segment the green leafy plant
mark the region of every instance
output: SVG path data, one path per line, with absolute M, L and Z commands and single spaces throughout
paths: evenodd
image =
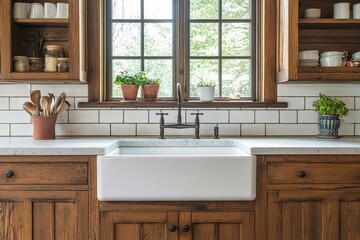
M 149 79 L 145 80 L 144 84 L 160 84 L 161 80 L 157 78 L 158 79 Z
M 216 83 L 213 81 L 205 81 L 203 80 L 197 83 L 197 87 L 212 87 L 216 86 Z
M 313 102 L 313 107 L 315 107 L 315 111 L 319 113 L 319 115 L 336 115 L 340 117 L 349 115 L 348 114 L 348 109 L 346 108 L 346 104 L 342 101 L 337 99 L 337 98 L 332 99 L 324 94 L 320 93 L 319 95 L 320 97 L 321 98 Z
M 126 84 L 130 84 L 143 85 L 147 79 L 146 73 L 141 71 L 137 73 L 133 74 L 130 73 L 126 71 L 124 71 L 120 72 L 116 77 L 114 84 L 119 85 Z

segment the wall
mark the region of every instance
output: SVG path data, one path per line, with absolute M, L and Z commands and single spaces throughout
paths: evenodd
M 201 118 L 201 135 L 212 135 L 214 127 L 218 125 L 220 130 L 220 135 L 237 136 L 250 136 L 257 135 L 261 136 L 284 135 L 317 135 L 317 116 L 312 107 L 312 102 L 317 99 L 318 93 L 322 92 L 330 96 L 337 97 L 345 102 L 350 110 L 340 129 L 340 135 L 360 135 L 360 84 L 278 84 L 278 101 L 288 101 L 288 108 L 284 109 L 200 109 L 204 114 Z M 58 136 L 66 136 L 85 135 L 98 136 L 121 135 L 125 136 L 146 135 L 159 135 L 159 116 L 155 115 L 160 109 L 87 109 L 78 109 L 76 105 L 80 101 L 87 101 L 87 85 L 82 84 L 76 85 L 71 84 L 65 85 L 12 84 L 1 84 L 0 89 L 0 136 L 32 136 L 32 126 L 30 117 L 22 108 L 22 104 L 29 99 L 28 94 L 29 90 L 39 89 L 44 95 L 51 92 L 58 96 L 64 90 L 72 106 L 69 112 L 64 113 L 59 116 L 56 132 Z M 165 135 L 193 135 L 195 130 L 189 129 L 181 130 L 165 129 Z M 166 122 L 175 122 L 177 112 L 172 109 L 163 109 L 164 112 L 169 112 L 165 119 Z M 194 109 L 184 109 L 183 113 L 187 122 L 193 122 L 193 116 L 189 116 Z

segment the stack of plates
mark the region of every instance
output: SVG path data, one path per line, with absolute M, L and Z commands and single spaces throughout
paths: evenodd
M 302 66 L 319 66 L 319 51 L 317 50 L 306 50 L 308 51 L 303 51 L 299 52 L 299 65 Z

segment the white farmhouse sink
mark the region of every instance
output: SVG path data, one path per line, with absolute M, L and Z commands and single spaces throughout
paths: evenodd
M 107 155 L 97 157 L 97 196 L 100 201 L 166 201 L 231 200 L 238 200 L 245 201 L 254 200 L 256 196 L 256 157 L 247 154 L 235 147 L 197 147 L 182 146 L 178 147 L 121 147 Z

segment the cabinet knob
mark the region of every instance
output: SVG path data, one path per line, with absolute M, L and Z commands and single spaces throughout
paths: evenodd
M 168 228 L 169 231 L 171 232 L 175 232 L 177 229 L 178 228 L 174 225 L 170 225 Z
M 186 224 L 182 226 L 182 231 L 185 232 L 189 232 L 190 228 L 190 226 Z
M 306 175 L 307 174 L 303 171 L 299 171 L 297 174 L 299 178 L 304 178 Z
M 14 176 L 14 172 L 12 171 L 8 171 L 7 173 L 6 171 L 4 175 L 6 179 L 9 179 L 13 177 Z

